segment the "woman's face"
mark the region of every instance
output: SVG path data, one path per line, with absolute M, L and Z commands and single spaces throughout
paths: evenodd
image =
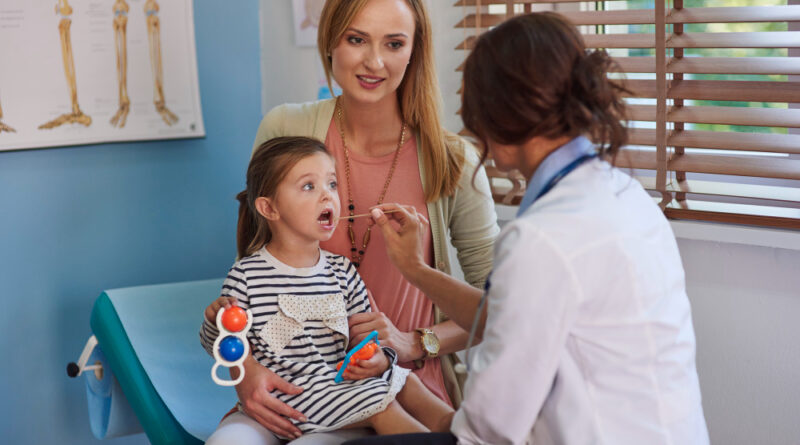
M 403 78 L 412 53 L 415 24 L 413 13 L 405 0 L 369 0 L 354 19 L 332 51 L 332 73 L 335 80 L 342 88 L 345 95 L 356 101 L 366 103 L 378 103 L 384 100 L 395 100 L 397 90 Z

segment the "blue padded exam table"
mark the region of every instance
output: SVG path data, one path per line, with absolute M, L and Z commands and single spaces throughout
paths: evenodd
M 202 320 L 204 308 L 220 294 L 222 279 L 207 280 L 107 290 L 100 295 L 94 305 L 91 316 L 91 328 L 106 359 L 106 365 L 117 379 L 120 387 L 148 438 L 152 444 L 202 444 L 213 431 L 224 414 L 233 407 L 236 401 L 235 390 L 231 387 L 222 387 L 214 384 L 210 376 L 213 360 L 200 345 L 198 333 Z

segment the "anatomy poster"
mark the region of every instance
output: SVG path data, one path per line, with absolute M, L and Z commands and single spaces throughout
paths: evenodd
M 0 150 L 9 150 L 119 141 L 201 137 L 205 135 L 202 117 L 198 84 L 192 0 L 2 0 L 0 9 Z

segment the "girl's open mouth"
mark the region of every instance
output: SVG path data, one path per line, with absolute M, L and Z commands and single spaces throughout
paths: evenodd
M 324 210 L 320 215 L 318 218 L 318 223 L 323 226 L 331 226 L 333 223 L 333 215 L 331 210 Z

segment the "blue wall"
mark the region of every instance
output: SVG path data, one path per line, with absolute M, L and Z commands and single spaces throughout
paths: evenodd
M 140 143 L 109 144 L 0 153 L 0 352 L 4 361 L 0 382 L 0 442 L 12 444 L 147 444 L 144 434 L 101 442 L 90 435 L 83 382 L 66 377 L 65 364 L 76 360 L 90 332 L 89 317 L 92 304 L 103 289 L 218 277 L 223 276 L 235 255 L 236 193 L 244 187 L 244 174 L 255 132 L 261 116 L 258 1 L 254 0 L 223 2 L 199 1 L 195 3 L 195 28 L 200 88 L 207 138 L 201 139 Z

